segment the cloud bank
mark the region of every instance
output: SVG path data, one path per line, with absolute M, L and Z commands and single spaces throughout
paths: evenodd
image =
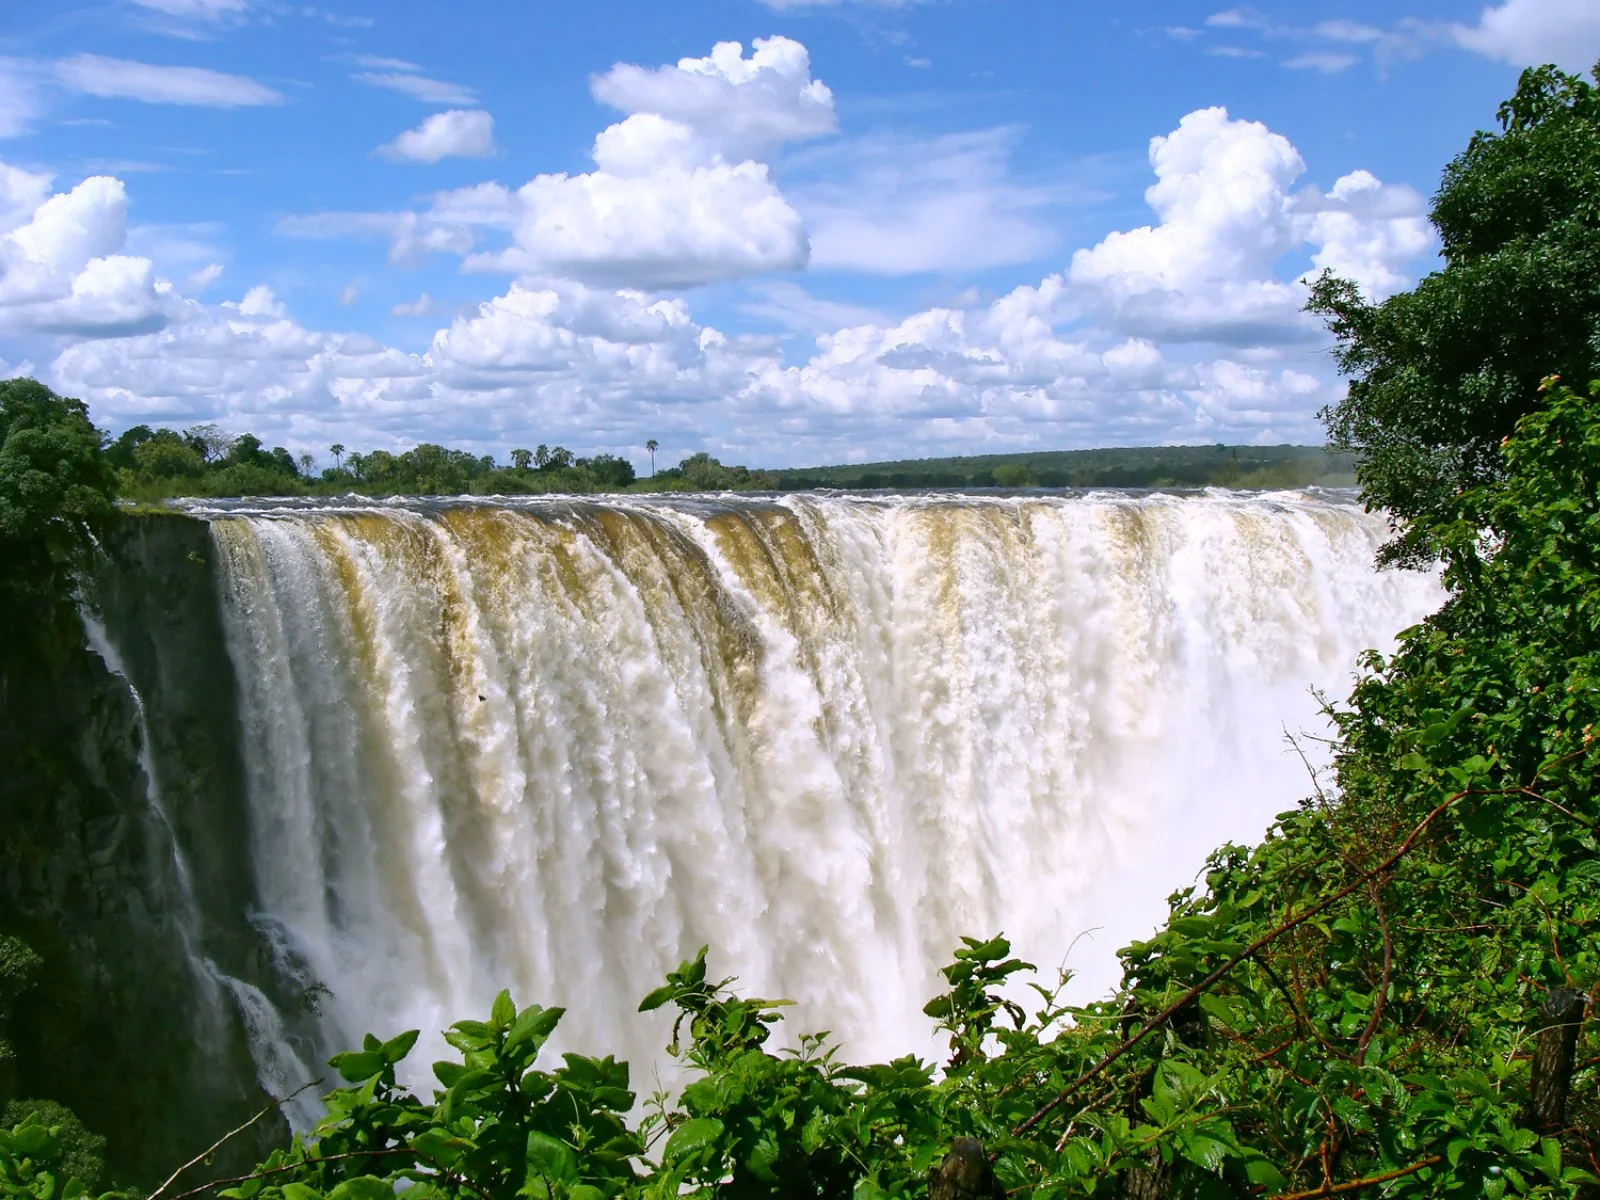
M 384 240 L 394 261 L 453 255 L 465 271 L 506 274 L 491 297 L 441 320 L 428 293 L 390 307 L 392 316 L 434 328 L 406 349 L 364 335 L 312 329 L 264 285 L 212 304 L 192 294 L 219 283 L 220 270 L 200 269 L 182 289 L 159 277 L 151 259 L 127 252 L 127 192 L 121 180 L 98 175 L 60 192 L 46 175 L 0 166 L 0 331 L 46 340 L 49 382 L 88 401 L 106 423 L 216 421 L 300 448 L 448 440 L 496 450 L 537 441 L 627 451 L 654 436 L 670 451 L 704 448 L 753 462 L 784 464 L 884 455 L 1158 441 L 1304 441 L 1320 435 L 1311 414 L 1337 396 L 1314 325 L 1300 312 L 1308 273 L 1332 268 L 1379 297 L 1406 285 L 1433 244 L 1422 197 L 1358 169 L 1322 188 L 1305 184 L 1306 162 L 1283 135 L 1217 107 L 1195 110 L 1150 143 L 1149 224 L 1113 231 L 1067 256 L 1060 270 L 985 299 L 974 293 L 894 317 L 811 297 L 797 281 L 771 277 L 806 265 L 812 242 L 799 210 L 780 189 L 771 164 L 784 147 L 826 138 L 838 129 L 833 99 L 798 42 L 774 37 L 656 68 L 620 65 L 592 80 L 593 95 L 621 115 L 594 138 L 590 171 L 542 174 L 514 189 L 494 182 L 437 193 L 418 211 L 302 214 L 279 225 L 286 236 Z M 390 144 L 389 154 L 420 163 L 493 148 L 492 120 L 479 109 L 438 113 Z M 811 341 L 728 331 L 697 314 L 698 286 L 749 279 L 743 308 Z M 842 200 L 820 216 L 818 242 L 829 259 L 871 269 L 864 227 L 853 250 Z M 883 260 L 914 258 L 918 242 L 939 242 L 934 216 L 907 205 L 907 238 L 882 230 Z M 995 161 L 996 134 L 956 137 L 939 161 Z M 1025 240 L 1035 229 L 1017 215 L 1011 236 Z M 957 172 L 946 194 L 962 195 Z

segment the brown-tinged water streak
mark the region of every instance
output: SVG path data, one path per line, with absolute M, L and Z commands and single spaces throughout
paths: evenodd
M 708 942 L 715 969 L 761 995 L 794 997 L 800 1029 L 832 1029 L 855 1056 L 928 1049 L 921 1008 L 959 935 L 1007 931 L 1022 954 L 1053 970 L 1081 932 L 1098 930 L 1072 953 L 1084 996 L 1110 981 L 1114 949 L 1158 920 L 1164 899 L 1226 838 L 1252 838 L 1310 788 L 1283 730 L 1316 726 L 1313 686 L 1342 694 L 1361 649 L 1383 646 L 1440 600 L 1434 579 L 1372 568 L 1384 521 L 1333 493 L 827 496 L 323 504 L 238 502 L 193 510 L 210 520 L 242 723 L 258 902 L 331 995 L 323 1016 L 328 1044 L 480 1015 L 502 985 L 524 1000 L 567 1005 L 565 1044 L 655 1061 L 663 1032 L 633 1010 L 667 969 Z

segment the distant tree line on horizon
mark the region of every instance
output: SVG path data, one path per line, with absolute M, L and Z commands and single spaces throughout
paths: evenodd
M 1282 488 L 1352 484 L 1352 456 L 1313 446 L 1226 446 L 1133 447 L 920 459 L 771 471 L 724 463 L 700 451 L 641 479 L 628 459 L 606 452 L 583 457 L 560 445 L 511 450 L 508 462 L 427 442 L 405 451 L 350 451 L 337 442 L 328 449 L 335 465 L 320 467 L 314 456 L 266 446 L 255 434 L 232 434 L 210 423 L 177 430 L 140 424 L 104 441 L 106 461 L 114 474 L 119 497 L 150 503 L 181 496 L 460 495 L 596 494 L 612 492 L 854 490 L 890 488 L 1195 487 Z
M 583 457 L 560 445 L 511 450 L 508 462 L 427 442 L 407 451 L 353 452 L 337 442 L 329 448 L 335 465 L 319 468 L 313 456 L 265 446 L 254 434 L 230 434 L 214 425 L 202 424 L 182 430 L 136 425 L 106 443 L 106 456 L 123 499 L 151 502 L 182 496 L 409 495 L 506 495 L 631 492 L 918 488 L 1103 488 L 1196 487 L 1279 488 L 1353 484 L 1351 456 L 1312 446 L 1199 446 L 1133 447 L 936 458 L 770 471 L 723 463 L 702 451 L 641 479 L 628 459 L 607 452 Z
M 783 470 L 777 472 L 781 490 L 816 489 L 1039 487 L 1102 488 L 1200 487 L 1289 488 L 1315 485 L 1346 486 L 1355 484 L 1354 456 L 1314 446 L 1233 446 L 1217 444 L 1201 446 L 1130 447 L 933 458 Z
M 347 452 L 341 443 L 329 447 L 336 465 L 319 470 L 312 455 L 293 456 L 285 447 L 266 448 L 254 434 L 233 435 L 207 423 L 182 430 L 136 425 L 108 443 L 105 455 L 116 474 L 119 495 L 127 499 L 154 501 L 180 496 L 279 496 L 358 493 L 372 495 L 480 495 L 725 490 L 770 490 L 778 486 L 774 474 L 724 464 L 704 451 L 640 480 L 628 459 L 607 453 L 581 457 L 565 447 L 544 445 L 511 451 L 509 464 L 501 464 L 493 457 L 426 443 L 406 451 Z

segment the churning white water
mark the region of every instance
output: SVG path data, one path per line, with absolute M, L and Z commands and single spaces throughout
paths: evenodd
M 929 1049 L 924 1003 L 960 934 L 1005 933 L 1049 974 L 1082 931 L 1098 931 L 1072 953 L 1083 1000 L 1114 980 L 1114 949 L 1157 923 L 1168 891 L 1192 879 L 1209 849 L 1228 838 L 1253 838 L 1310 789 L 1282 730 L 1318 726 L 1313 685 L 1343 694 L 1360 649 L 1384 645 L 1441 598 L 1431 578 L 1372 569 L 1384 522 L 1333 495 L 1207 495 L 609 500 L 210 509 L 231 652 L 240 687 L 260 903 L 333 995 L 325 1006 L 329 1043 L 482 1016 L 496 990 L 567 1008 L 565 1045 L 653 1061 L 663 1030 L 633 1010 L 669 967 L 709 942 L 714 972 L 739 975 L 750 992 L 798 1000 L 793 1026 L 832 1029 L 857 1057 Z

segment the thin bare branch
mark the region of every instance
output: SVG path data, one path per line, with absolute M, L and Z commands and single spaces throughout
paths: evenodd
M 320 1078 L 308 1082 L 283 1098 L 274 1100 L 244 1123 L 226 1133 L 206 1149 L 178 1168 L 150 1194 L 147 1200 L 156 1200 L 185 1172 L 204 1161 L 233 1138 L 243 1133 L 268 1114 L 278 1109 L 311 1088 L 321 1085 L 324 1081 Z
M 1379 863 L 1348 884 L 1262 936 L 1230 958 L 1144 1024 L 1141 1030 L 1118 1045 L 1012 1130 L 1013 1138 L 1025 1135 L 1079 1091 L 1085 1084 L 1105 1071 L 1232 971 L 1236 966 L 1279 938 L 1346 898 L 1394 866 L 1414 847 L 1436 819 L 1468 795 L 1505 794 L 1505 789 L 1490 793 L 1468 789 L 1454 794 L 1435 808 L 1419 823 L 1402 843 Z

